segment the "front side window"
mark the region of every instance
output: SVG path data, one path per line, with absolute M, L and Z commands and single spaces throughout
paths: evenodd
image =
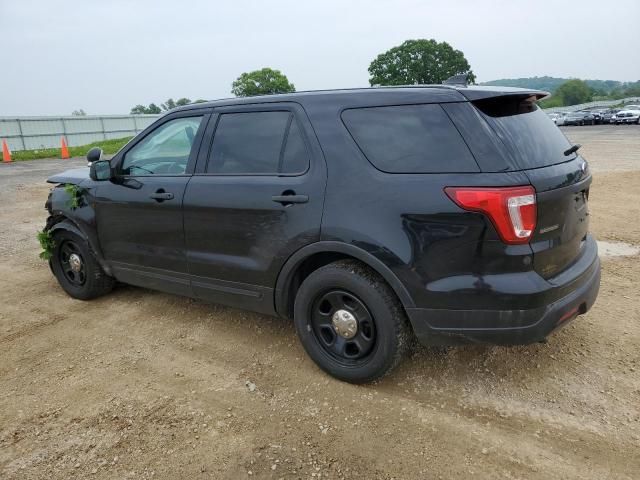
M 126 153 L 121 168 L 121 175 L 166 175 L 185 174 L 187 164 L 193 145 L 195 137 L 203 117 L 198 116 L 174 119 L 163 124 L 153 131 Z
M 274 112 L 253 112 L 221 114 L 214 136 L 207 166 L 207 173 L 234 175 L 295 174 L 305 172 L 308 164 L 308 157 L 298 124 L 290 112 L 276 111 Z

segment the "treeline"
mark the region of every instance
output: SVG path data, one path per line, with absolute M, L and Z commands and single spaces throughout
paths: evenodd
M 570 79 L 545 76 L 541 77 L 535 77 L 511 79 L 500 79 L 482 83 L 482 85 L 497 85 L 536 89 L 550 92 L 553 95 L 539 104 L 544 108 L 559 107 L 573 105 L 599 100 L 615 100 L 627 97 L 640 96 L 640 80 L 635 82 L 623 82 L 611 80 L 590 80 Z
M 475 77 L 471 68 L 463 53 L 445 42 L 438 42 L 433 39 L 409 40 L 378 55 L 370 64 L 368 69 L 370 76 L 369 82 L 371 86 L 384 85 L 440 84 L 453 75 L 465 75 L 470 84 L 475 82 Z M 296 92 L 295 87 L 284 74 L 277 70 L 269 68 L 242 73 L 232 84 L 231 92 L 238 97 Z M 193 103 L 185 97 L 174 102 L 172 98 L 159 106 L 153 103 L 147 105 L 137 105 L 131 109 L 131 114 L 148 113 L 160 113 L 182 105 Z
M 200 99 L 193 101 L 184 97 L 177 100 L 170 98 L 165 102 L 160 104 L 160 106 L 154 103 L 151 103 L 147 106 L 139 104 L 132 108 L 130 112 L 132 114 L 158 114 L 164 111 L 168 111 L 174 108 L 181 106 L 187 105 L 193 103 L 201 103 L 206 102 L 206 100 Z
M 468 83 L 475 84 L 475 76 L 464 54 L 445 42 L 438 42 L 433 39 L 407 40 L 399 45 L 379 54 L 369 65 L 370 85 L 375 86 L 438 84 L 453 76 L 466 76 Z M 539 103 L 545 108 L 566 106 L 590 102 L 594 100 L 617 99 L 633 96 L 640 96 L 640 80 L 635 82 L 623 82 L 612 80 L 582 80 L 544 76 L 538 77 L 494 80 L 480 84 L 519 87 L 547 91 L 551 93 L 551 97 Z M 284 74 L 277 70 L 269 68 L 242 73 L 232 84 L 231 92 L 238 97 L 295 92 L 295 87 Z M 137 105 L 131 109 L 131 114 L 158 114 L 176 107 L 206 101 L 200 99 L 193 102 L 186 97 L 175 100 L 171 98 L 162 104 Z
M 576 79 L 566 81 L 556 89 L 550 97 L 541 101 L 539 105 L 543 108 L 560 107 L 580 104 L 598 100 L 616 100 L 628 97 L 640 96 L 640 81 L 631 83 L 627 83 L 615 88 L 608 93 L 595 89 L 589 85 L 586 81 Z

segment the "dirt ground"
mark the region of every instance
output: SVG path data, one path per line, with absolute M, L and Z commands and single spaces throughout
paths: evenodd
M 513 348 L 472 346 L 442 350 L 418 349 L 393 374 L 376 384 L 354 387 L 326 376 L 307 358 L 288 321 L 131 287 L 121 287 L 108 296 L 91 302 L 72 300 L 58 286 L 45 263 L 39 260 L 35 233 L 45 223 L 46 175 L 82 160 L 25 162 L 0 167 L 0 479 L 131 478 L 244 478 L 447 479 L 451 478 L 604 479 L 640 479 L 640 255 L 604 258 L 601 292 L 594 309 L 541 344 Z M 569 137 L 581 143 L 596 177 L 591 192 L 592 230 L 599 239 L 640 244 L 640 127 L 567 127 Z

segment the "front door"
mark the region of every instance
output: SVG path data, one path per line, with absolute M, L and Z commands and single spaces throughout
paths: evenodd
M 96 218 L 101 247 L 106 260 L 110 265 L 116 278 L 126 283 L 191 296 L 190 283 L 188 279 L 184 237 L 182 203 L 185 190 L 191 174 L 204 128 L 204 115 L 191 113 L 190 116 L 169 117 L 112 160 L 116 165 L 116 176 L 114 180 L 100 184 L 97 193 Z
M 303 109 L 296 104 L 280 103 L 263 106 L 227 107 L 216 109 L 209 124 L 195 173 L 188 185 L 184 199 L 186 246 L 193 291 L 198 297 L 211 301 L 273 314 L 273 288 L 283 263 L 299 248 L 319 240 L 326 174 L 325 163 Z

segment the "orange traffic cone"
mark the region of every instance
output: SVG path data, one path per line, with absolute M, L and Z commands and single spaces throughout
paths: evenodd
M 3 161 L 4 163 L 8 163 L 12 162 L 11 153 L 5 139 L 2 142 L 2 151 Z
M 61 137 L 61 158 L 64 159 L 69 159 L 70 157 L 68 148 L 64 137 Z

